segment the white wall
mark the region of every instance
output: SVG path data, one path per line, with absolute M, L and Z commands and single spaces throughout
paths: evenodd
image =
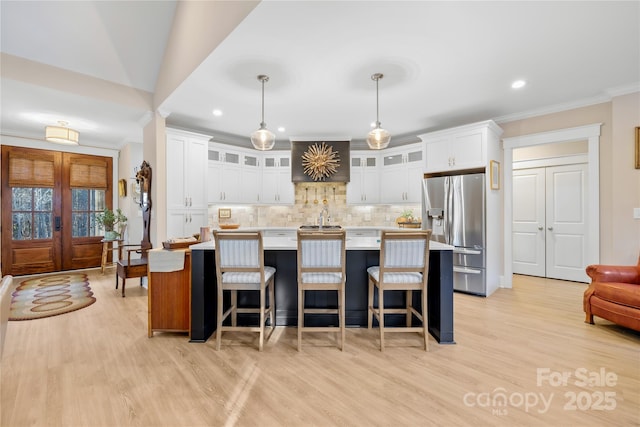
M 635 127 L 640 126 L 640 92 L 614 98 L 612 102 L 612 130 L 610 171 L 611 175 L 611 186 L 601 191 L 611 194 L 611 205 L 602 207 L 610 210 L 611 219 L 610 228 L 606 231 L 611 233 L 611 247 L 607 248 L 604 261 L 614 263 L 620 263 L 632 265 L 636 263 L 640 250 L 640 219 L 633 219 L 633 208 L 640 208 L 640 169 L 635 169 Z
M 504 129 L 503 138 L 508 138 L 602 122 L 599 151 L 600 175 L 600 262 L 604 264 L 629 265 L 636 264 L 640 250 L 640 220 L 634 220 L 632 216 L 632 207 L 640 207 L 640 170 L 634 169 L 634 128 L 640 125 L 640 91 L 631 94 L 615 97 L 611 101 L 566 111 L 499 124 Z
M 133 198 L 132 190 L 132 186 L 135 182 L 135 178 L 134 167 L 140 168 L 142 161 L 142 143 L 129 143 L 120 150 L 119 169 L 117 170 L 118 180 L 123 179 L 127 180 L 127 192 L 126 197 L 119 197 L 118 206 L 128 218 L 127 225 L 127 230 L 124 237 L 126 243 L 133 244 L 139 244 L 142 239 L 142 219 L 140 207 Z

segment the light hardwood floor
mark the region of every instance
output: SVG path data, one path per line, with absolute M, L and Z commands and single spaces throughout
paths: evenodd
M 518 276 L 513 289 L 501 289 L 489 298 L 455 294 L 455 345 L 439 345 L 432 339 L 428 354 L 421 350 L 421 339 L 411 334 L 390 335 L 384 354 L 378 350 L 377 330 L 347 329 L 345 352 L 338 351 L 331 335 L 306 338 L 302 353 L 296 350 L 296 328 L 277 328 L 261 354 L 256 349 L 253 335 L 224 335 L 222 351 L 215 351 L 213 338 L 203 344 L 189 343 L 185 335 L 156 333 L 152 339 L 147 337 L 147 291 L 131 282 L 124 299 L 114 287 L 114 268 L 101 275 L 99 269 L 87 270 L 97 302 L 85 309 L 53 318 L 9 323 L 1 369 L 0 425 L 4 426 L 41 425 L 89 426 L 313 426 L 542 425 L 619 426 L 640 425 L 640 334 L 597 318 L 595 326 L 585 324 L 582 303 L 583 284 Z M 580 384 L 583 374 L 596 376 L 604 370 L 609 384 L 586 386 Z M 570 373 L 565 385 L 551 385 L 547 379 Z

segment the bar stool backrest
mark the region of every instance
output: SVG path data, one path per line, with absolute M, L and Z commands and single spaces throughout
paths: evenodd
M 225 231 L 214 231 L 214 239 L 216 247 L 215 255 L 216 261 L 216 271 L 219 277 L 220 283 L 226 283 L 231 279 L 235 282 L 255 283 L 264 286 L 265 277 L 264 274 L 264 257 L 262 235 L 261 231 L 251 232 Z
M 222 268 L 245 267 L 249 267 L 260 268 L 260 236 L 256 234 L 229 232 L 230 233 L 218 234 L 217 248 L 220 254 L 220 264 Z
M 313 269 L 317 271 L 323 267 L 329 269 L 344 266 L 345 262 L 344 246 L 345 246 L 345 231 L 319 231 L 317 232 L 298 232 L 298 238 L 300 265 L 302 269 Z
M 312 271 L 318 272 L 327 271 L 340 271 L 344 270 L 345 264 L 345 243 L 346 239 L 344 230 L 332 231 L 298 231 L 298 258 L 299 268 L 301 272 Z
M 380 281 L 384 282 L 384 272 L 395 273 L 408 273 L 415 272 L 424 274 L 428 272 L 429 254 L 429 245 L 430 231 L 402 232 L 384 230 L 381 235 L 380 270 Z

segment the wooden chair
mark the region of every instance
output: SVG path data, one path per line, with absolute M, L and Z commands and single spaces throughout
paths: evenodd
M 144 241 L 139 245 L 123 245 L 123 249 L 129 247 L 129 249 L 125 249 L 127 253 L 126 258 L 119 260 L 117 264 L 116 284 L 115 288 L 118 289 L 119 283 L 119 278 L 122 278 L 122 297 L 125 297 L 125 291 L 126 279 L 131 278 L 138 278 L 147 277 L 148 263 L 148 257 L 147 252 L 152 248 L 151 244 L 145 245 Z M 138 258 L 132 258 L 132 253 L 141 256 Z
M 346 267 L 345 230 L 317 231 L 308 231 L 298 230 L 297 241 L 298 321 L 298 351 L 302 350 L 302 332 L 337 332 L 340 337 L 340 350 L 344 350 L 345 334 L 345 299 Z M 305 296 L 307 291 L 337 291 L 337 308 L 305 308 Z M 305 326 L 305 314 L 337 314 L 338 326 Z
M 275 305 L 274 282 L 275 268 L 264 265 L 262 232 L 214 231 L 216 275 L 217 279 L 217 312 L 216 349 L 220 351 L 223 331 L 234 331 L 255 332 L 259 333 L 258 351 L 263 351 L 265 336 L 265 321 L 268 314 L 272 333 L 275 328 Z M 238 307 L 238 291 L 259 291 L 259 308 Z M 259 313 L 258 326 L 237 326 L 237 313 Z M 231 296 L 231 305 L 224 311 L 224 291 L 229 291 Z M 231 325 L 222 325 L 226 318 L 231 315 Z M 269 305 L 265 305 L 268 291 Z
M 383 231 L 381 236 L 380 265 L 368 267 L 368 328 L 371 329 L 374 315 L 378 321 L 380 334 L 380 351 L 384 350 L 385 344 L 384 337 L 386 332 L 421 332 L 424 339 L 424 350 L 428 351 L 427 285 L 429 265 L 429 242 L 431 230 L 413 232 L 399 231 Z M 389 290 L 406 291 L 406 308 L 384 308 L 384 292 Z M 386 314 L 402 314 L 406 316 L 406 327 L 385 327 L 385 318 Z M 422 291 L 421 309 L 417 310 L 413 305 L 413 291 Z M 422 322 L 422 326 L 412 327 L 412 319 L 414 315 Z M 378 307 L 374 307 L 374 294 L 377 287 Z
M 152 247 L 150 239 L 151 205 L 151 189 L 152 173 L 151 168 L 147 162 L 143 161 L 140 170 L 137 172 L 136 179 L 140 185 L 141 190 L 140 201 L 140 206 L 142 210 L 143 226 L 143 237 L 140 245 L 122 245 L 127 252 L 127 259 L 119 259 L 117 264 L 116 285 L 117 290 L 119 283 L 119 278 L 122 278 L 122 297 L 125 297 L 125 291 L 126 279 L 147 277 L 148 261 L 147 253 Z M 138 258 L 131 258 L 132 252 L 141 256 Z

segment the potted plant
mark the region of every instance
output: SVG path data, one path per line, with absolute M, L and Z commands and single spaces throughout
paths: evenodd
M 402 212 L 401 216 L 396 219 L 396 222 L 400 228 L 419 228 L 421 225 L 420 219 L 415 217 L 412 210 L 408 209 Z
M 120 238 L 120 233 L 115 231 L 115 226 L 119 224 L 123 225 L 127 222 L 127 217 L 122 213 L 121 209 L 118 208 L 115 212 L 109 209 L 105 208 L 102 213 L 96 214 L 96 221 L 100 229 L 105 229 L 105 239 L 110 240 L 114 240 Z

